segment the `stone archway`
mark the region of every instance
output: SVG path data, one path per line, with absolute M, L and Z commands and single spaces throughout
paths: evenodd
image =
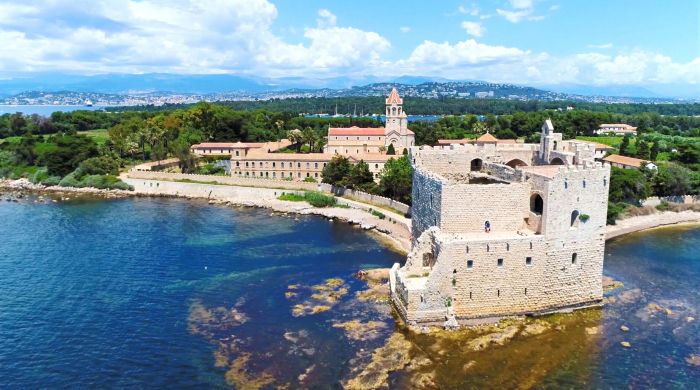
M 471 159 L 470 167 L 470 171 L 481 171 L 483 165 L 483 161 L 481 159 L 477 158 L 476 158 L 472 160 Z
M 555 157 L 550 161 L 550 165 L 566 165 L 564 161 L 560 158 L 559 157 Z
M 514 160 L 510 160 L 506 165 L 512 168 L 514 168 L 522 166 L 527 166 L 528 164 L 523 161 L 519 159 L 512 159 Z
M 541 195 L 537 193 L 535 193 L 531 195 L 530 200 L 530 211 L 534 213 L 534 214 L 541 215 L 543 212 L 544 207 L 544 203 L 543 199 Z

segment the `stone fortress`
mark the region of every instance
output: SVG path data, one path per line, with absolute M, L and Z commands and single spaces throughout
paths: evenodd
M 413 167 L 412 249 L 403 268 L 396 263 L 390 273 L 392 301 L 398 312 L 408 324 L 444 323 L 450 326 L 480 322 L 506 316 L 544 313 L 598 305 L 602 300 L 602 276 L 610 167 L 594 161 L 596 147 L 588 143 L 562 139 L 562 134 L 555 133 L 551 120 L 543 124 L 540 144 L 502 142 L 487 134 L 475 142 L 450 142 L 448 146 L 410 147 L 410 160 Z

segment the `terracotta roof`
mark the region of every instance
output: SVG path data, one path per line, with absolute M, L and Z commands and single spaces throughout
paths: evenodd
M 649 161 L 631 157 L 619 155 L 611 155 L 604 158 L 603 157 L 603 161 L 628 166 L 635 167 L 639 167 L 643 164 L 645 164 Z
M 197 149 L 203 148 L 258 148 L 263 147 L 264 143 L 246 143 L 238 142 L 234 143 L 216 142 L 205 143 L 195 144 L 190 147 Z
M 362 128 L 355 126 L 347 128 L 329 128 L 328 132 L 328 136 L 381 136 L 385 135 L 385 127 L 373 128 Z
M 328 153 L 308 153 L 304 154 L 300 153 L 268 153 L 261 151 L 259 152 L 255 151 L 250 153 L 246 156 L 245 161 L 257 160 L 278 161 L 328 161 L 335 155 Z
M 402 99 L 399 95 L 396 88 L 392 88 L 392 90 L 386 100 L 386 104 L 396 104 L 401 105 L 402 103 Z
M 619 123 L 621 124 L 601 124 L 600 127 L 620 127 L 630 129 L 634 129 L 638 128 L 627 124 Z
M 489 133 L 486 133 L 476 139 L 476 142 L 479 143 L 487 143 L 492 142 L 490 143 L 495 143 L 499 140 L 498 139 Z
M 397 159 L 403 156 L 399 154 L 395 155 L 388 155 L 384 153 L 366 153 L 362 154 L 349 156 L 348 157 L 356 161 L 363 160 L 366 162 L 385 162 L 391 158 Z
M 370 146 L 385 146 L 385 140 L 363 140 L 351 139 L 349 140 L 341 139 L 339 140 L 329 140 L 327 144 L 329 146 L 341 147 L 342 146 L 361 146 L 365 145 Z

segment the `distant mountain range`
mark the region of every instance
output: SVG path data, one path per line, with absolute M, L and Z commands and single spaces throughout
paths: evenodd
M 84 97 L 94 100 L 103 97 L 111 102 L 119 97 L 156 96 L 161 98 L 170 95 L 195 95 L 209 100 L 302 97 L 375 96 L 384 94 L 392 86 L 398 87 L 403 95 L 430 98 L 450 97 L 463 98 L 481 97 L 532 100 L 558 100 L 562 99 L 608 101 L 605 97 L 620 97 L 609 101 L 638 101 L 645 102 L 672 101 L 676 98 L 700 98 L 700 92 L 693 94 L 694 86 L 656 88 L 607 86 L 554 85 L 538 88 L 480 81 L 453 81 L 445 79 L 417 76 L 402 76 L 387 81 L 370 76 L 359 79 L 344 77 L 324 79 L 296 78 L 281 78 L 273 79 L 236 75 L 119 74 L 109 74 L 88 76 L 44 73 L 6 79 L 0 79 L 0 96 L 5 103 L 11 97 L 41 96 L 50 91 L 51 98 L 61 100 L 61 96 L 67 94 Z

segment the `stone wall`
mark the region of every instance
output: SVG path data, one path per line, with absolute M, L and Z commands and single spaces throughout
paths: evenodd
M 414 242 L 420 237 L 423 232 L 433 226 L 439 226 L 440 222 L 440 209 L 442 201 L 442 191 L 443 185 L 439 178 L 418 167 L 414 167 L 413 176 L 412 197 L 413 203 L 411 212 L 412 216 L 412 235 Z
M 662 202 L 684 204 L 689 204 L 700 203 L 700 196 L 688 195 L 683 195 L 681 196 L 653 197 L 649 197 L 641 202 L 642 206 L 659 206 Z
M 528 216 L 530 187 L 528 183 L 511 183 L 509 184 L 451 184 L 443 185 L 440 213 L 440 230 L 446 233 L 484 233 L 485 221 L 489 221 L 492 233 L 503 232 L 514 232 L 524 227 L 524 219 Z
M 392 199 L 377 195 L 355 190 L 343 188 L 344 187 L 336 187 L 326 183 L 322 183 L 318 185 L 319 190 L 325 192 L 334 194 L 338 196 L 342 196 L 362 202 L 367 203 L 381 207 L 388 207 L 398 211 L 406 215 L 410 215 L 410 206 Z
M 274 200 L 284 192 L 291 192 L 286 190 L 267 188 L 247 187 L 243 187 L 228 185 L 217 185 L 168 181 L 141 178 L 141 179 L 131 177 L 122 180 L 133 186 L 136 193 L 150 195 L 163 195 L 222 200 L 237 203 L 245 203 L 251 199 L 262 200 Z
M 130 171 L 127 177 L 138 179 L 175 181 L 189 180 L 207 183 L 217 183 L 225 185 L 262 188 L 273 188 L 310 191 L 319 191 L 318 184 L 298 181 L 276 180 L 270 179 L 237 177 L 208 175 L 186 174 L 159 172 L 152 172 Z

